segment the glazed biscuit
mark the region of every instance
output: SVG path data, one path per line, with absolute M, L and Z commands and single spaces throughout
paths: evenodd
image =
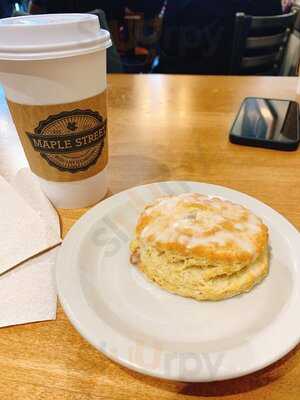
M 148 277 L 165 289 L 174 293 L 199 300 L 218 300 L 233 296 L 249 290 L 264 278 L 268 272 L 268 230 L 261 220 L 246 208 L 228 201 L 217 198 L 211 198 L 195 193 L 186 193 L 181 195 L 161 198 L 146 206 L 137 223 L 135 239 L 131 243 L 132 262 L 137 265 Z

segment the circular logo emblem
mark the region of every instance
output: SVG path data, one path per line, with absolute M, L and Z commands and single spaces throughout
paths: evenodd
M 86 170 L 92 165 L 96 163 L 103 150 L 106 133 L 106 120 L 97 112 L 90 110 L 81 110 L 77 109 L 50 116 L 45 120 L 40 122 L 37 128 L 35 128 L 34 133 L 27 133 L 34 150 L 39 152 L 44 159 L 52 166 L 61 171 L 67 171 L 73 173 Z

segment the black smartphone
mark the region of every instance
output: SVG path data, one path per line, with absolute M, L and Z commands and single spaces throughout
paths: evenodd
M 244 145 L 269 148 L 288 151 L 292 151 L 297 149 L 300 141 L 299 122 L 299 106 L 297 102 L 293 101 L 248 97 L 243 102 L 231 129 L 229 137 L 232 143 Z

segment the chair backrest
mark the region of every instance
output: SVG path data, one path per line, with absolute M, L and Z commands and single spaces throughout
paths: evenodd
M 230 74 L 255 74 L 278 75 L 289 36 L 293 28 L 297 14 L 295 9 L 291 13 L 276 16 L 258 17 L 250 16 L 243 13 L 237 13 L 235 20 L 235 30 L 232 50 Z
M 300 34 L 298 30 L 294 29 L 293 33 L 290 35 L 287 47 L 285 53 L 283 61 L 281 66 L 280 75 L 283 76 L 298 76 L 298 72 L 300 59 Z

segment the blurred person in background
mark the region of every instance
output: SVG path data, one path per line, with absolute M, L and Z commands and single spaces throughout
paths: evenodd
M 52 13 L 62 13 L 83 12 L 81 13 L 89 12 L 96 9 L 100 9 L 104 11 L 108 21 L 114 19 L 119 19 L 123 18 L 126 3 L 125 0 L 59 0 L 31 0 L 29 3 L 29 14 Z
M 158 65 L 153 71 L 163 73 L 211 74 L 224 74 L 228 73 L 230 60 L 231 49 L 234 31 L 235 14 L 238 12 L 243 12 L 250 15 L 260 16 L 277 15 L 282 14 L 282 7 L 281 0 L 210 0 L 206 1 L 192 0 L 169 0 L 167 4 L 163 26 L 161 42 L 161 53 Z
M 13 2 L 9 0 L 0 0 L 0 18 L 6 18 L 11 16 L 13 11 Z

